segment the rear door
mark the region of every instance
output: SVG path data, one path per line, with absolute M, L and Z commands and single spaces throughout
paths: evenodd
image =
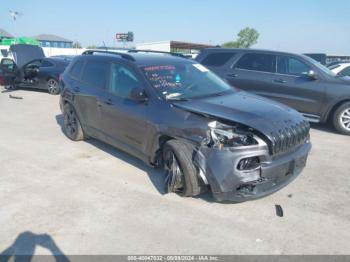
M 276 71 L 276 57 L 274 54 L 256 53 L 244 53 L 230 69 L 226 76 L 227 81 L 233 86 L 243 90 L 251 92 L 268 97 L 273 90 L 271 88 L 271 83 L 273 79 L 274 75 Z
M 271 91 L 269 97 L 287 105 L 303 113 L 318 116 L 325 92 L 325 85 L 321 83 L 323 82 L 320 75 L 318 79 L 313 79 L 307 76 L 308 72 L 314 69 L 307 62 L 298 57 L 289 55 L 277 55 L 277 73 L 271 83 Z
M 56 65 L 53 62 L 46 59 L 42 59 L 41 62 L 39 69 L 38 78 L 38 87 L 41 88 L 47 89 L 47 82 L 49 78 L 54 77 L 57 81 L 58 77 L 59 76 L 52 76 L 53 73 Z
M 149 106 L 147 102 L 141 102 L 130 99 L 130 93 L 133 88 L 139 88 L 144 90 L 143 82 L 140 80 L 140 76 L 130 67 L 123 63 L 112 63 L 111 68 L 110 81 L 108 91 L 102 105 L 102 125 L 103 131 L 108 139 L 107 142 L 123 150 L 140 158 L 144 157 L 147 144 L 147 132 L 151 132 L 149 126 L 146 120 L 149 113 Z
M 74 105 L 83 126 L 90 135 L 103 140 L 103 137 L 101 132 L 102 128 L 101 111 L 101 103 L 105 96 L 106 90 L 108 84 L 109 68 L 110 63 L 102 61 L 87 60 L 83 68 L 80 79 L 76 78 L 72 83 L 72 90 L 74 97 Z M 71 71 L 78 70 L 82 62 L 78 60 L 77 64 L 73 65 Z M 76 65 L 77 69 L 74 69 Z

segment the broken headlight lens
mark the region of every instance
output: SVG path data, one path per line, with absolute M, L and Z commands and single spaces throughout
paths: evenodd
M 258 143 L 254 138 L 253 134 L 248 131 L 239 130 L 237 127 L 223 124 L 216 121 L 213 121 L 208 124 L 210 135 L 211 140 L 209 144 L 214 147 L 221 149 L 225 147 L 231 147 L 246 146 L 258 144 Z

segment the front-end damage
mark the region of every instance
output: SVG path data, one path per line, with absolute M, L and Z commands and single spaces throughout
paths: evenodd
M 200 145 L 194 148 L 194 164 L 199 168 L 199 175 L 204 182 L 209 185 L 214 197 L 218 201 L 229 201 L 240 202 L 259 198 L 270 194 L 280 189 L 289 183 L 300 174 L 306 163 L 307 157 L 311 147 L 308 136 L 302 138 L 285 152 L 278 155 L 271 154 L 271 148 L 265 138 L 254 129 L 237 124 L 230 124 L 213 121 L 208 124 L 207 136 L 202 141 Z

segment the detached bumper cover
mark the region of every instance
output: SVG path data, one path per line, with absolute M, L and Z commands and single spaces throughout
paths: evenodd
M 268 148 L 263 146 L 252 147 L 251 149 L 245 148 L 217 150 L 208 148 L 200 150 L 196 159 L 198 166 L 202 169 L 211 188 L 214 198 L 218 201 L 226 201 L 241 202 L 255 199 L 263 197 L 273 193 L 279 190 L 294 180 L 301 172 L 306 164 L 307 158 L 311 148 L 311 142 L 305 142 L 304 144 L 283 155 L 271 157 L 268 152 Z M 248 157 L 259 157 L 261 163 L 260 168 L 252 170 L 246 170 L 242 171 L 237 169 L 239 161 Z

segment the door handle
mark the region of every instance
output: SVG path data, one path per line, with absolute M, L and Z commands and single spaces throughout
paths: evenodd
M 80 88 L 78 87 L 74 87 L 73 90 L 78 93 L 80 92 Z
M 113 101 L 111 99 L 107 99 L 103 101 L 105 104 L 109 105 L 113 105 Z
M 239 75 L 234 73 L 230 73 L 226 75 L 228 76 L 226 77 L 234 78 L 238 76 Z
M 276 79 L 274 80 L 273 81 L 273 82 L 278 83 L 285 83 L 288 81 L 281 79 Z

